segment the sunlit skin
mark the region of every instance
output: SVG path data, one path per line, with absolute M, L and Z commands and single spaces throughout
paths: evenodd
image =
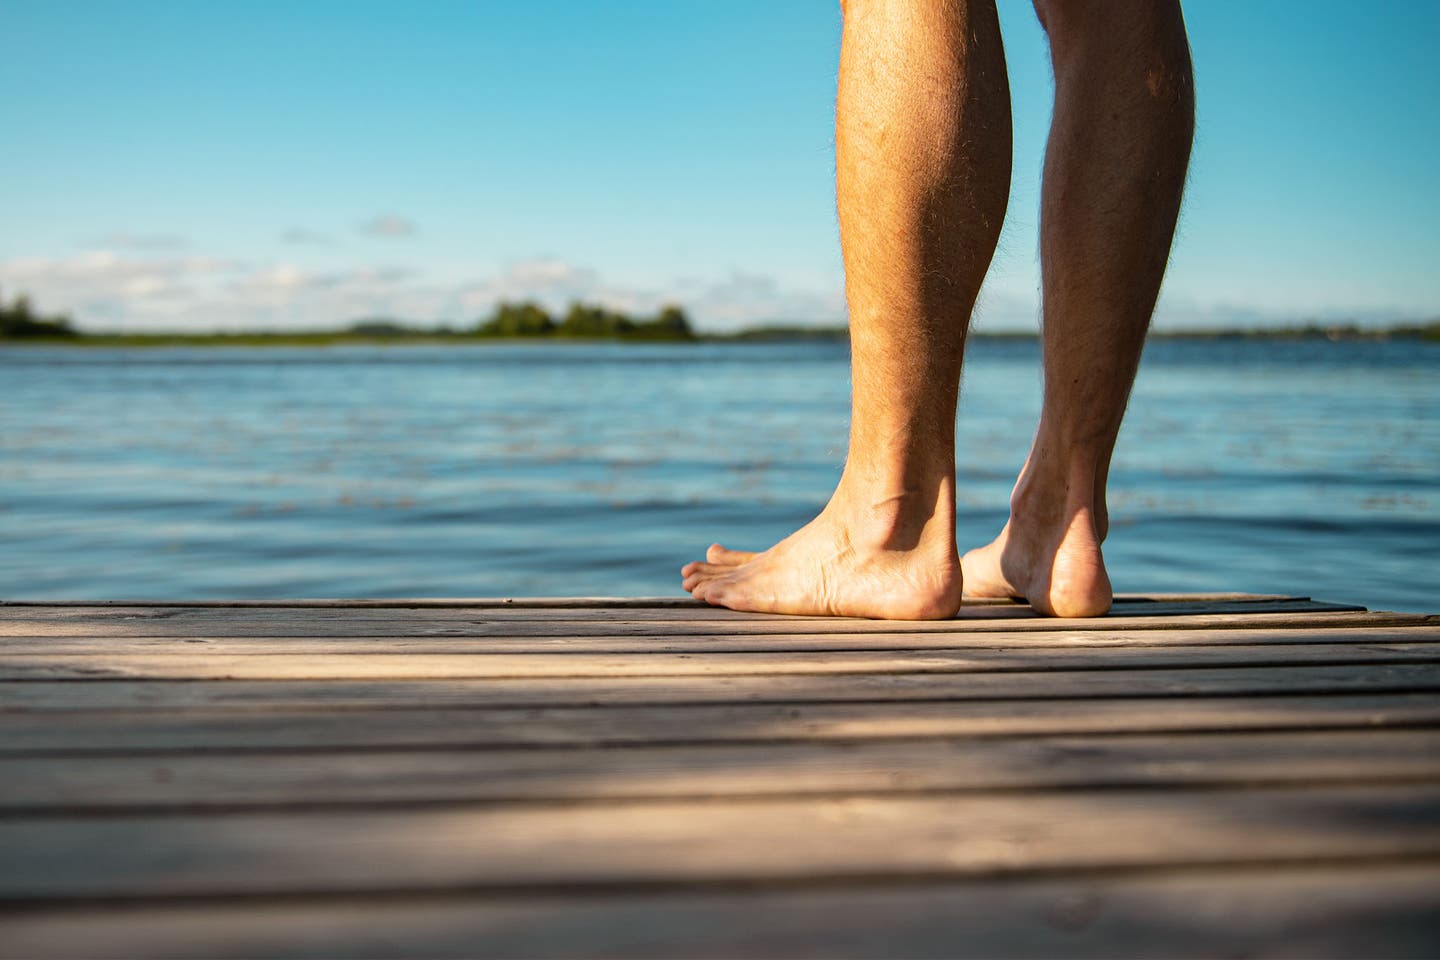
M 683 587 L 701 601 L 738 610 L 898 619 L 953 617 L 966 596 L 1024 598 L 1041 614 L 1085 618 L 1107 612 L 1113 596 L 1101 549 L 1107 530 L 1106 487 L 1109 465 L 1168 257 L 1188 163 L 1194 116 L 1189 50 L 1178 0 L 1036 3 L 1050 42 L 1057 92 L 1042 182 L 1041 225 L 1044 393 L 1040 424 L 1011 496 L 1009 521 L 992 543 L 959 556 L 955 528 L 955 417 L 966 330 L 1004 218 L 1010 179 L 1011 137 L 1008 83 L 994 0 L 852 0 L 845 4 L 836 127 L 837 200 L 851 329 L 853 382 L 849 454 L 836 491 L 816 520 L 758 554 L 711 545 L 705 559 L 682 567 Z

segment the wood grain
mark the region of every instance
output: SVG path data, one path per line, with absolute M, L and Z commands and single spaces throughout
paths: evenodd
M 636 744 L 700 746 L 714 744 L 1039 736 L 1073 733 L 1123 735 L 1150 732 L 1383 729 L 1440 725 L 1440 698 L 1433 694 L 1391 694 L 1372 695 L 1286 696 L 983 701 L 642 706 L 404 710 L 271 708 L 266 710 L 158 709 L 140 712 L 0 713 L 0 757 L 59 756 L 76 760 L 109 755 L 171 755 L 391 749 L 466 749 L 605 747 Z
M 639 958 L 778 956 L 958 958 L 1272 957 L 1431 958 L 1440 939 L 1440 863 L 1233 870 L 1216 869 L 974 881 L 834 884 L 816 888 L 685 889 L 522 897 L 461 893 L 417 897 L 242 900 L 228 903 L 146 903 L 5 915 L 0 957 L 191 958 L 201 955 L 258 958 L 350 957 L 389 960 L 486 956 L 550 958 L 596 957 Z
M 772 676 L 458 679 L 402 680 L 88 680 L 38 680 L 0 684 L 0 710 L 135 710 L 190 707 L 272 709 L 280 707 L 426 709 L 448 706 L 489 707 L 769 702 L 776 703 L 1175 696 L 1440 691 L 1440 663 L 1355 665 L 1060 671 L 1029 673 L 808 675 Z
M 1049 621 L 1012 602 L 973 603 L 951 622 L 907 623 L 734 614 L 679 599 L 446 600 L 0 604 L 0 956 L 695 956 L 1235 955 L 1434 956 L 1440 930 L 1440 617 L 1378 612 L 1292 597 L 1158 595 L 1120 598 L 1112 617 Z
M 235 756 L 92 758 L 81 764 L 69 758 L 0 759 L 0 817 L 128 810 L 226 810 L 267 805 L 309 808 L 390 803 L 591 801 L 605 799 L 732 797 L 947 791 L 954 792 L 1037 789 L 1088 789 L 1407 780 L 1440 782 L 1440 729 L 1425 730 L 1240 733 L 1180 736 L 1059 736 L 1016 739 L 934 739 L 904 742 L 819 742 L 594 749 L 454 751 L 374 750 L 338 754 L 323 752 Z
M 1430 615 L 1343 611 L 1207 614 L 1066 620 L 1057 618 L 927 621 L 908 622 L 806 618 L 728 621 L 718 620 L 641 620 L 488 618 L 468 613 L 463 617 L 437 619 L 427 616 L 382 620 L 359 617 L 234 619 L 138 618 L 51 620 L 40 618 L 8 618 L 0 621 L 0 636 L 109 638 L 114 637 L 448 637 L 629 637 L 750 636 L 805 634 L 832 636 L 860 634 L 958 634 L 962 633 L 1147 630 L 1292 629 L 1360 627 L 1394 627 L 1436 625 L 1440 621 Z
M 498 888 L 680 882 L 795 881 L 833 878 L 1001 876 L 1050 871 L 1168 865 L 1281 864 L 1354 858 L 1440 857 L 1440 785 L 1223 789 L 1187 792 L 1109 790 L 1095 793 L 1032 793 L 1021 803 L 1008 796 L 847 797 L 838 799 L 618 802 L 601 804 L 362 812 L 130 816 L 0 820 L 0 901 L 109 897 L 176 898 L 235 894 Z
M 702 608 L 706 606 L 687 596 L 621 597 L 557 597 L 403 598 L 304 598 L 162 600 L 126 599 L 44 600 L 0 599 L 0 609 L 8 607 L 24 608 L 203 607 L 238 609 L 256 607 L 287 608 L 339 608 L 348 609 L 391 608 L 417 610 L 482 607 L 531 608 Z M 1307 600 L 1312 598 L 1282 594 L 1260 594 L 1240 592 L 1118 592 L 1113 597 L 1118 604 L 1179 601 L 1198 604 L 1214 601 Z M 967 605 L 1016 606 L 1018 602 L 1002 598 L 967 597 Z
M 427 619 L 546 620 L 704 622 L 763 622 L 786 621 L 824 622 L 834 625 L 852 622 L 854 618 L 749 613 L 683 600 L 673 603 L 617 604 L 517 604 L 487 601 L 408 606 L 359 604 L 300 605 L 259 602 L 242 606 L 203 604 L 0 605 L 0 615 L 5 619 L 71 620 L 76 619 L 179 619 L 193 621 L 244 619 L 281 619 L 304 620 L 361 619 L 399 622 L 421 616 Z M 1120 598 L 1106 617 L 1119 620 L 1134 615 L 1159 616 L 1281 612 L 1364 611 L 1363 607 L 1302 598 L 1188 599 L 1126 599 Z M 1035 619 L 1036 615 L 1026 604 L 1000 600 L 971 600 L 953 620 Z
M 1175 649 L 1096 648 L 1077 653 L 1034 648 L 931 651 L 738 653 L 554 654 L 363 653 L 218 654 L 213 652 L 69 654 L 8 654 L 0 664 L 0 681 L 62 679 L 101 680 L 136 678 L 167 680 L 228 680 L 495 679 L 831 675 L 950 674 L 1138 669 L 1180 669 L 1210 667 L 1400 663 L 1440 663 L 1440 643 L 1371 643 L 1314 644 L 1278 651 L 1272 646 L 1203 646 Z
M 827 634 L 693 635 L 677 639 L 661 636 L 525 636 L 357 637 L 335 636 L 255 637 L 178 636 L 174 637 L 0 637 L 0 657 L 43 654 L 86 656 L 141 653 L 179 653 L 192 660 L 234 655 L 382 653 L 405 657 L 416 654 L 673 654 L 753 653 L 769 655 L 850 651 L 923 651 L 1034 648 L 1053 652 L 1101 647 L 1166 647 L 1335 644 L 1440 643 L 1440 624 L 1430 626 L 1287 629 L 1095 630 Z

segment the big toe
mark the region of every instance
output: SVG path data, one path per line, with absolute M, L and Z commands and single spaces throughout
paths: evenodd
M 707 561 L 713 564 L 729 566 L 735 566 L 748 562 L 756 556 L 757 552 L 731 550 L 716 542 L 708 548 L 706 555 Z

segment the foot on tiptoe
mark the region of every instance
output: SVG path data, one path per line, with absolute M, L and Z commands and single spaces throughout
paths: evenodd
M 967 595 L 978 597 L 1010 597 L 1026 599 L 1036 612 L 1050 616 L 1076 618 L 1100 616 L 1110 610 L 1112 590 L 1101 552 L 1101 542 L 1091 510 L 1080 509 L 1047 522 L 1028 521 L 1025 515 L 1015 512 L 997 538 L 989 545 L 968 551 L 962 558 L 963 577 Z

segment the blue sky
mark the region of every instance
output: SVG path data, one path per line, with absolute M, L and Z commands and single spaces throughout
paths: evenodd
M 328 327 L 371 314 L 469 323 L 500 298 L 593 299 L 640 311 L 677 299 L 711 330 L 769 321 L 839 322 L 844 315 L 833 197 L 832 111 L 840 22 L 835 0 L 580 2 L 150 2 L 146 0 L 0 0 L 0 131 L 0 285 L 98 329 Z M 1156 326 L 1267 325 L 1311 319 L 1383 322 L 1440 316 L 1440 77 L 1430 51 L 1440 31 L 1440 3 L 1191 0 L 1186 12 L 1197 71 L 1199 127 L 1185 210 Z M 979 314 L 982 330 L 1035 326 L 1038 181 L 1051 92 L 1044 40 L 1027 3 L 1001 0 L 1016 126 L 1011 210 Z

